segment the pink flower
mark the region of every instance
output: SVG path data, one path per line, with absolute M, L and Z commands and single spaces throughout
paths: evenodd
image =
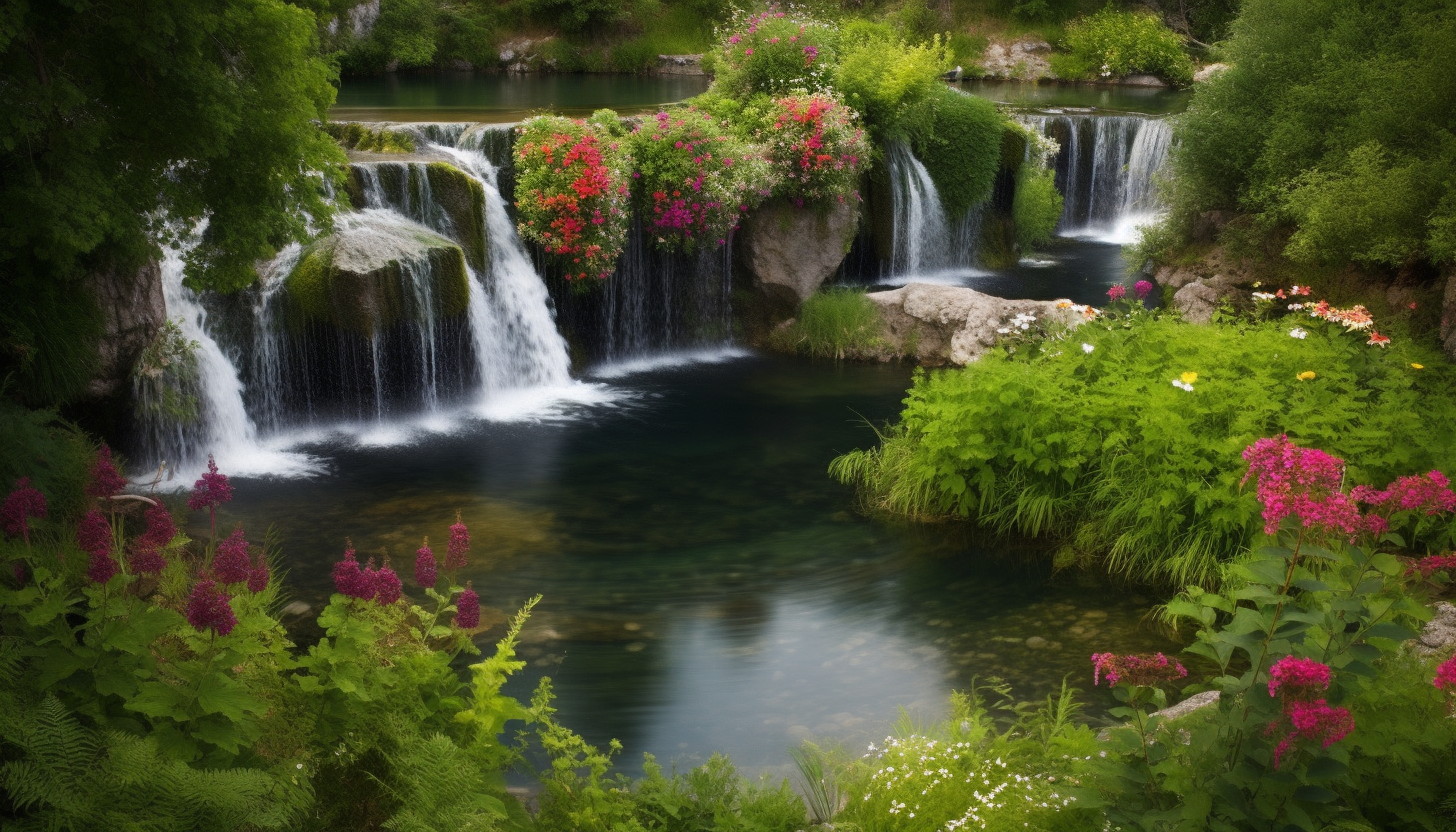
M 448 570 L 454 571 L 465 567 L 467 563 L 470 540 L 468 529 L 457 514 L 457 521 L 449 527 L 450 537 L 447 549 L 446 566 Z
M 128 561 L 133 572 L 139 574 L 158 574 L 164 570 L 167 564 L 166 560 L 159 550 L 147 548 L 134 550 L 129 554 Z
M 1270 724 L 1266 729 L 1266 735 L 1278 732 L 1286 723 L 1289 729 L 1275 748 L 1274 761 L 1276 770 L 1280 767 L 1284 755 L 1303 741 L 1318 741 L 1323 749 L 1342 739 L 1354 729 L 1353 715 L 1346 708 L 1329 706 L 1324 698 L 1310 702 L 1298 701 L 1287 708 L 1284 717 Z
M 1094 666 L 1094 685 L 1100 684 L 1101 678 L 1105 677 L 1109 686 L 1114 686 L 1124 680 L 1134 686 L 1150 686 L 1185 677 L 1188 673 L 1181 664 L 1160 652 L 1155 654 L 1130 654 L 1121 657 L 1109 652 L 1092 655 L 1091 660 Z
M 89 469 L 90 481 L 84 491 L 89 496 L 104 499 L 112 497 L 127 485 L 127 480 L 120 474 L 112 460 L 110 447 L 104 444 L 98 450 L 96 458 Z
M 101 555 L 93 554 L 90 559 L 87 572 L 88 581 L 100 585 L 104 585 L 120 571 L 120 566 L 112 556 L 108 553 Z
M 79 547 L 93 558 L 110 557 L 113 543 L 111 527 L 104 515 L 100 511 L 92 510 L 86 513 L 78 524 L 76 536 Z
M 1456 510 L 1456 493 L 1451 490 L 1449 481 L 1441 472 L 1432 470 L 1429 474 L 1400 477 L 1383 491 L 1363 486 L 1352 489 L 1351 496 L 1358 501 L 1369 504 L 1386 513 L 1398 511 L 1420 511 L 1427 515 L 1435 515 Z
M 1268 688 L 1270 697 L 1277 696 L 1282 689 L 1285 701 L 1308 701 L 1316 698 L 1315 694 L 1325 691 L 1330 686 L 1331 670 L 1329 666 L 1307 658 L 1297 658 L 1293 656 L 1285 656 L 1271 667 Z
M 1436 688 L 1449 693 L 1456 693 L 1456 655 L 1438 666 L 1433 682 Z
M 1339 490 L 1344 470 L 1344 462 L 1317 449 L 1307 449 L 1293 445 L 1285 435 L 1257 440 L 1242 453 L 1250 467 L 1242 482 L 1254 476 L 1258 479 L 1257 496 L 1264 505 L 1265 533 L 1274 535 L 1285 517 L 1297 516 L 1306 528 L 1348 537 L 1368 528 L 1353 500 Z
M 1146 280 L 1138 280 L 1134 286 L 1134 293 L 1138 299 L 1145 299 L 1152 291 L 1154 287 L 1152 283 Z
M 209 454 L 208 472 L 195 482 L 188 504 L 190 510 L 199 510 L 205 508 L 214 509 L 232 499 L 232 489 L 226 476 L 219 473 L 213 457 Z
M 213 574 L 224 584 L 235 584 L 247 581 L 251 570 L 251 564 L 248 552 L 248 544 L 244 537 L 243 530 L 239 527 L 224 541 L 218 545 L 212 565 Z
M 479 600 L 469 581 L 456 604 L 457 610 L 454 624 L 461 629 L 474 629 L 479 626 L 480 616 Z
M 1126 292 L 1125 288 L 1120 285 L 1115 285 L 1108 289 L 1107 294 L 1110 299 L 1115 301 L 1121 299 L 1125 296 Z
M 424 544 L 417 552 L 417 556 L 414 565 L 414 578 L 417 584 L 424 588 L 433 588 L 437 581 L 437 564 L 432 552 L 428 546 L 428 538 L 424 539 Z
M 9 536 L 22 538 L 29 545 L 29 518 L 44 518 L 47 513 L 47 504 L 44 495 L 38 490 L 30 486 L 30 477 L 23 477 L 16 480 L 12 491 L 0 506 L 0 525 Z
M 217 588 L 215 582 L 211 578 L 201 577 L 195 585 L 189 599 L 186 614 L 189 623 L 201 633 L 210 629 L 218 635 L 226 636 L 237 625 L 237 619 L 230 605 L 230 596 Z
M 134 542 L 137 549 L 162 549 L 169 545 L 176 535 L 176 528 L 173 520 L 166 507 L 159 503 L 148 508 L 145 514 L 147 528 Z
M 1419 572 L 1423 578 L 1429 578 L 1438 571 L 1447 570 L 1456 572 L 1456 554 L 1448 554 L 1444 555 L 1430 555 L 1415 562 L 1409 567 L 1408 572 Z
M 271 579 L 271 570 L 264 554 L 260 553 L 248 576 L 247 587 L 249 591 L 256 594 L 265 590 Z
M 332 576 L 337 592 L 351 598 L 365 597 L 362 593 L 363 574 L 357 561 L 355 552 L 351 545 L 345 551 L 343 560 L 335 563 L 332 570 Z
M 402 593 L 402 582 L 387 560 L 384 564 L 374 575 L 373 583 L 375 592 L 374 600 L 381 605 L 390 605 L 400 600 Z

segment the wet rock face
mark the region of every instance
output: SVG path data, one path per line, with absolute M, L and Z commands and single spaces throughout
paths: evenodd
M 336 232 L 314 243 L 303 253 L 286 283 L 293 313 L 304 322 L 326 323 L 344 331 L 369 336 L 391 327 L 405 317 L 421 320 L 459 315 L 467 309 L 469 289 L 464 254 L 457 244 L 419 225 L 366 213 L 342 219 Z
M 104 327 L 98 346 L 100 360 L 97 371 L 87 387 L 88 396 L 99 399 L 113 395 L 129 385 L 133 367 L 143 351 L 156 337 L 167 316 L 162 287 L 160 265 L 156 262 L 150 262 L 135 270 L 105 269 L 88 275 L 83 284 L 93 295 L 102 312 Z
M 377 180 L 386 202 L 458 240 L 472 266 L 482 270 L 487 262 L 488 248 L 485 227 L 485 193 L 481 183 L 436 153 L 420 152 L 393 158 L 351 151 L 351 164 L 345 188 L 351 203 L 357 210 L 370 206 L 366 181 L 371 177 Z
M 817 290 L 838 268 L 848 250 L 857 228 L 856 205 L 847 202 L 821 207 L 812 206 L 801 208 L 781 199 L 764 204 L 749 216 L 738 236 L 741 255 L 756 287 L 772 301 L 794 309 Z
M 1010 322 L 1018 315 L 1033 315 L 1038 322 L 1075 327 L 1085 319 L 1069 301 L 1007 300 L 960 287 L 912 283 L 899 289 L 866 295 L 880 310 L 881 338 L 888 346 L 887 358 L 894 355 L 910 355 L 926 366 L 964 365 L 978 358 L 997 343 Z

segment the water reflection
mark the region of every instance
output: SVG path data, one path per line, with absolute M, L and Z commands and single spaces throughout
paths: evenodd
M 428 72 L 350 78 L 343 80 L 330 117 L 335 120 L 394 121 L 469 121 L 491 123 L 515 122 L 541 111 L 580 117 L 604 107 L 626 114 L 645 112 L 705 92 L 709 80 L 700 76 L 549 74 L 514 75 L 498 73 L 456 72 Z

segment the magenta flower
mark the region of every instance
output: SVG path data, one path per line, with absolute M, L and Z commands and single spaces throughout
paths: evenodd
M 22 538 L 29 545 L 29 532 L 28 519 L 33 518 L 45 518 L 47 513 L 47 504 L 44 495 L 38 490 L 30 486 L 30 477 L 23 477 L 16 480 L 12 491 L 0 506 L 0 525 L 9 536 Z
M 1109 686 L 1114 686 L 1123 680 L 1134 686 L 1151 686 L 1187 676 L 1187 670 L 1178 662 L 1170 659 L 1161 652 L 1154 654 L 1130 654 L 1121 657 L 1109 652 L 1092 655 L 1091 660 L 1094 665 L 1094 685 L 1100 684 L 1101 678 L 1105 677 Z
M 1112 300 L 1115 301 L 1122 299 L 1125 295 L 1126 291 L 1124 287 L 1120 285 L 1113 285 L 1107 292 L 1108 297 Z
M 99 585 L 104 585 L 120 571 L 120 566 L 112 556 L 108 553 L 101 555 L 93 554 L 89 561 L 87 573 L 88 580 Z
M 1264 505 L 1265 534 L 1275 534 L 1283 520 L 1290 516 L 1298 517 L 1304 527 L 1348 537 L 1369 528 L 1352 499 L 1339 490 L 1343 475 L 1344 462 L 1317 449 L 1307 449 L 1293 445 L 1285 435 L 1257 440 L 1242 453 L 1250 467 L 1242 482 L 1254 476 L 1258 479 L 1257 496 Z
M 195 482 L 188 504 L 189 509 L 198 510 L 205 508 L 213 509 L 232 500 L 232 488 L 226 475 L 219 474 L 214 458 L 209 454 L 208 472 Z
M 1298 701 L 1286 709 L 1285 716 L 1268 726 L 1265 735 L 1277 732 L 1287 725 L 1288 729 L 1275 749 L 1274 762 L 1276 770 L 1280 767 L 1283 758 L 1288 751 L 1305 741 L 1318 741 L 1323 749 L 1342 739 L 1352 731 L 1354 726 L 1353 716 L 1346 708 L 1329 706 L 1324 698 L 1310 702 Z
M 90 481 L 84 490 L 87 496 L 108 500 L 126 486 L 127 480 L 120 473 L 113 462 L 111 449 L 104 443 L 98 451 L 96 458 L 89 469 Z
M 76 536 L 79 547 L 93 558 L 110 557 L 113 543 L 111 527 L 105 516 L 100 511 L 92 510 L 86 513 L 78 524 Z
M 1438 666 L 1433 682 L 1435 687 L 1449 693 L 1456 693 L 1456 655 Z
M 167 564 L 166 560 L 159 550 L 151 548 L 136 548 L 129 553 L 128 560 L 133 572 L 139 574 L 158 574 L 164 570 Z
M 1419 572 L 1423 578 L 1429 578 L 1438 571 L 1447 570 L 1456 572 L 1456 554 L 1449 554 L 1445 555 L 1430 555 L 1415 562 L 1408 568 L 1408 572 Z
M 468 581 L 467 586 L 462 592 L 457 604 L 457 611 L 454 624 L 461 629 L 474 629 L 479 626 L 480 616 L 479 598 Z
M 355 552 L 351 546 L 345 550 L 344 559 L 333 565 L 332 576 L 337 592 L 351 598 L 363 597 L 361 593 L 361 584 L 363 577 Z
M 414 578 L 417 584 L 423 588 L 433 588 L 437 581 L 437 564 L 432 552 L 428 546 L 428 538 L 425 538 L 424 543 L 418 551 L 414 566 Z
M 234 584 L 247 581 L 252 567 L 248 551 L 248 545 L 240 526 L 224 541 L 218 545 L 212 565 L 214 575 L 224 584 Z
M 145 514 L 146 524 L 146 531 L 135 539 L 134 544 L 138 549 L 149 549 L 160 550 L 169 545 L 176 535 L 177 531 L 172 517 L 166 507 L 158 503 L 148 508 Z
M 237 624 L 237 619 L 230 605 L 230 596 L 218 588 L 213 580 L 204 576 L 199 578 L 190 596 L 186 612 L 186 616 L 190 624 L 200 632 L 211 630 L 218 635 L 227 636 Z
M 1329 688 L 1331 677 L 1331 670 L 1329 666 L 1311 659 L 1285 656 L 1271 667 L 1268 688 L 1270 697 L 1279 696 L 1281 689 L 1286 703 L 1294 701 L 1311 701 Z
M 373 576 L 374 600 L 381 605 L 390 605 L 398 601 L 402 595 L 402 582 L 387 560 L 384 564 Z
M 1456 494 L 1450 487 L 1450 481 L 1441 472 L 1432 470 L 1429 474 L 1400 477 L 1382 492 L 1367 486 L 1359 486 L 1352 490 L 1351 495 L 1355 500 L 1371 505 L 1387 514 L 1397 511 L 1418 511 L 1431 516 L 1456 510 Z
M 449 527 L 450 537 L 447 549 L 446 566 L 448 570 L 454 571 L 465 567 L 467 563 L 470 540 L 469 532 L 458 513 L 456 522 Z
M 256 594 L 265 590 L 271 579 L 271 571 L 265 556 L 261 552 L 248 575 L 247 586 L 249 591 Z
M 1134 286 L 1134 293 L 1139 300 L 1145 299 L 1152 291 L 1154 287 L 1150 281 L 1144 280 L 1138 280 Z
M 369 558 L 362 572 L 357 585 L 357 597 L 362 600 L 374 600 L 378 593 L 377 582 L 379 573 L 374 564 L 374 558 Z

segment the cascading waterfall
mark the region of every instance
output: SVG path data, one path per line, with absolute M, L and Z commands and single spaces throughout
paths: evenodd
M 953 221 L 947 217 L 937 188 L 927 169 L 902 141 L 889 145 L 887 156 L 892 208 L 892 253 L 890 261 L 881 265 L 882 278 L 896 283 L 901 276 L 916 276 L 953 271 L 961 274 L 974 268 L 980 232 L 981 207 L 973 207 L 959 220 Z
M 1083 114 L 1025 115 L 1022 122 L 1059 142 L 1060 148 L 1055 164 L 1057 186 L 1065 199 L 1058 232 L 1065 236 L 1087 237 L 1113 243 L 1134 242 L 1138 226 L 1154 219 L 1161 208 L 1154 187 L 1154 176 L 1166 159 L 1171 140 L 1171 128 L 1166 120 L 1137 116 L 1113 116 Z

